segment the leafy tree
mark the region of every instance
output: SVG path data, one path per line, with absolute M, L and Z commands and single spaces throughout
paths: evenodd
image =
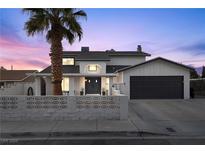
M 198 78 L 199 76 L 196 70 L 194 69 L 193 69 L 190 74 L 191 74 L 191 78 L 190 76 L 191 79 Z
M 203 66 L 202 69 L 202 78 L 205 78 L 205 66 Z
M 52 77 L 53 89 L 53 94 L 56 95 L 62 95 L 62 90 L 61 86 L 62 78 L 62 56 L 63 52 L 62 41 L 64 38 L 68 40 L 69 44 L 72 44 L 75 40 L 77 38 L 81 40 L 83 32 L 82 33 L 82 28 L 79 22 L 78 23 L 78 19 L 87 17 L 86 13 L 82 10 L 74 9 L 70 8 L 64 9 L 47 8 L 39 9 L 33 9 L 27 8 L 29 9 L 23 9 L 23 12 L 28 13 L 30 16 L 29 20 L 25 23 L 25 29 L 28 35 L 28 36 L 32 36 L 38 33 L 46 33 L 46 37 L 47 41 L 51 44 L 50 52 L 51 64 Z

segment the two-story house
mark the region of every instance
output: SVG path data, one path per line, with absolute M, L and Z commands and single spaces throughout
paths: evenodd
M 146 61 L 146 57 L 151 55 L 142 51 L 141 45 L 140 47 L 139 45 L 136 51 L 116 51 L 112 49 L 105 51 L 89 51 L 89 47 L 82 47 L 80 51 L 67 51 L 63 52 L 63 57 L 62 61 L 63 67 L 63 75 L 62 88 L 64 95 L 108 95 L 125 94 L 131 99 L 166 99 L 189 98 L 189 89 L 190 67 L 159 57 L 148 61 Z M 36 81 L 35 91 L 35 95 L 52 95 L 51 70 L 51 65 L 40 72 L 34 74 Z

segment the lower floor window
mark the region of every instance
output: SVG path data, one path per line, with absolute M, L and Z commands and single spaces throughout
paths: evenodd
M 69 91 L 69 78 L 68 77 L 64 77 L 62 81 L 62 91 Z

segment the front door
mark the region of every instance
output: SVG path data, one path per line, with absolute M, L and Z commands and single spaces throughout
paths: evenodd
M 101 77 L 85 77 L 85 94 L 101 94 Z

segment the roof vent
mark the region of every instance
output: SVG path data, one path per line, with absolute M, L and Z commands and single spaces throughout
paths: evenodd
M 81 52 L 89 52 L 89 47 L 81 47 Z
M 142 52 L 142 48 L 141 45 L 138 45 L 137 48 L 137 52 Z

